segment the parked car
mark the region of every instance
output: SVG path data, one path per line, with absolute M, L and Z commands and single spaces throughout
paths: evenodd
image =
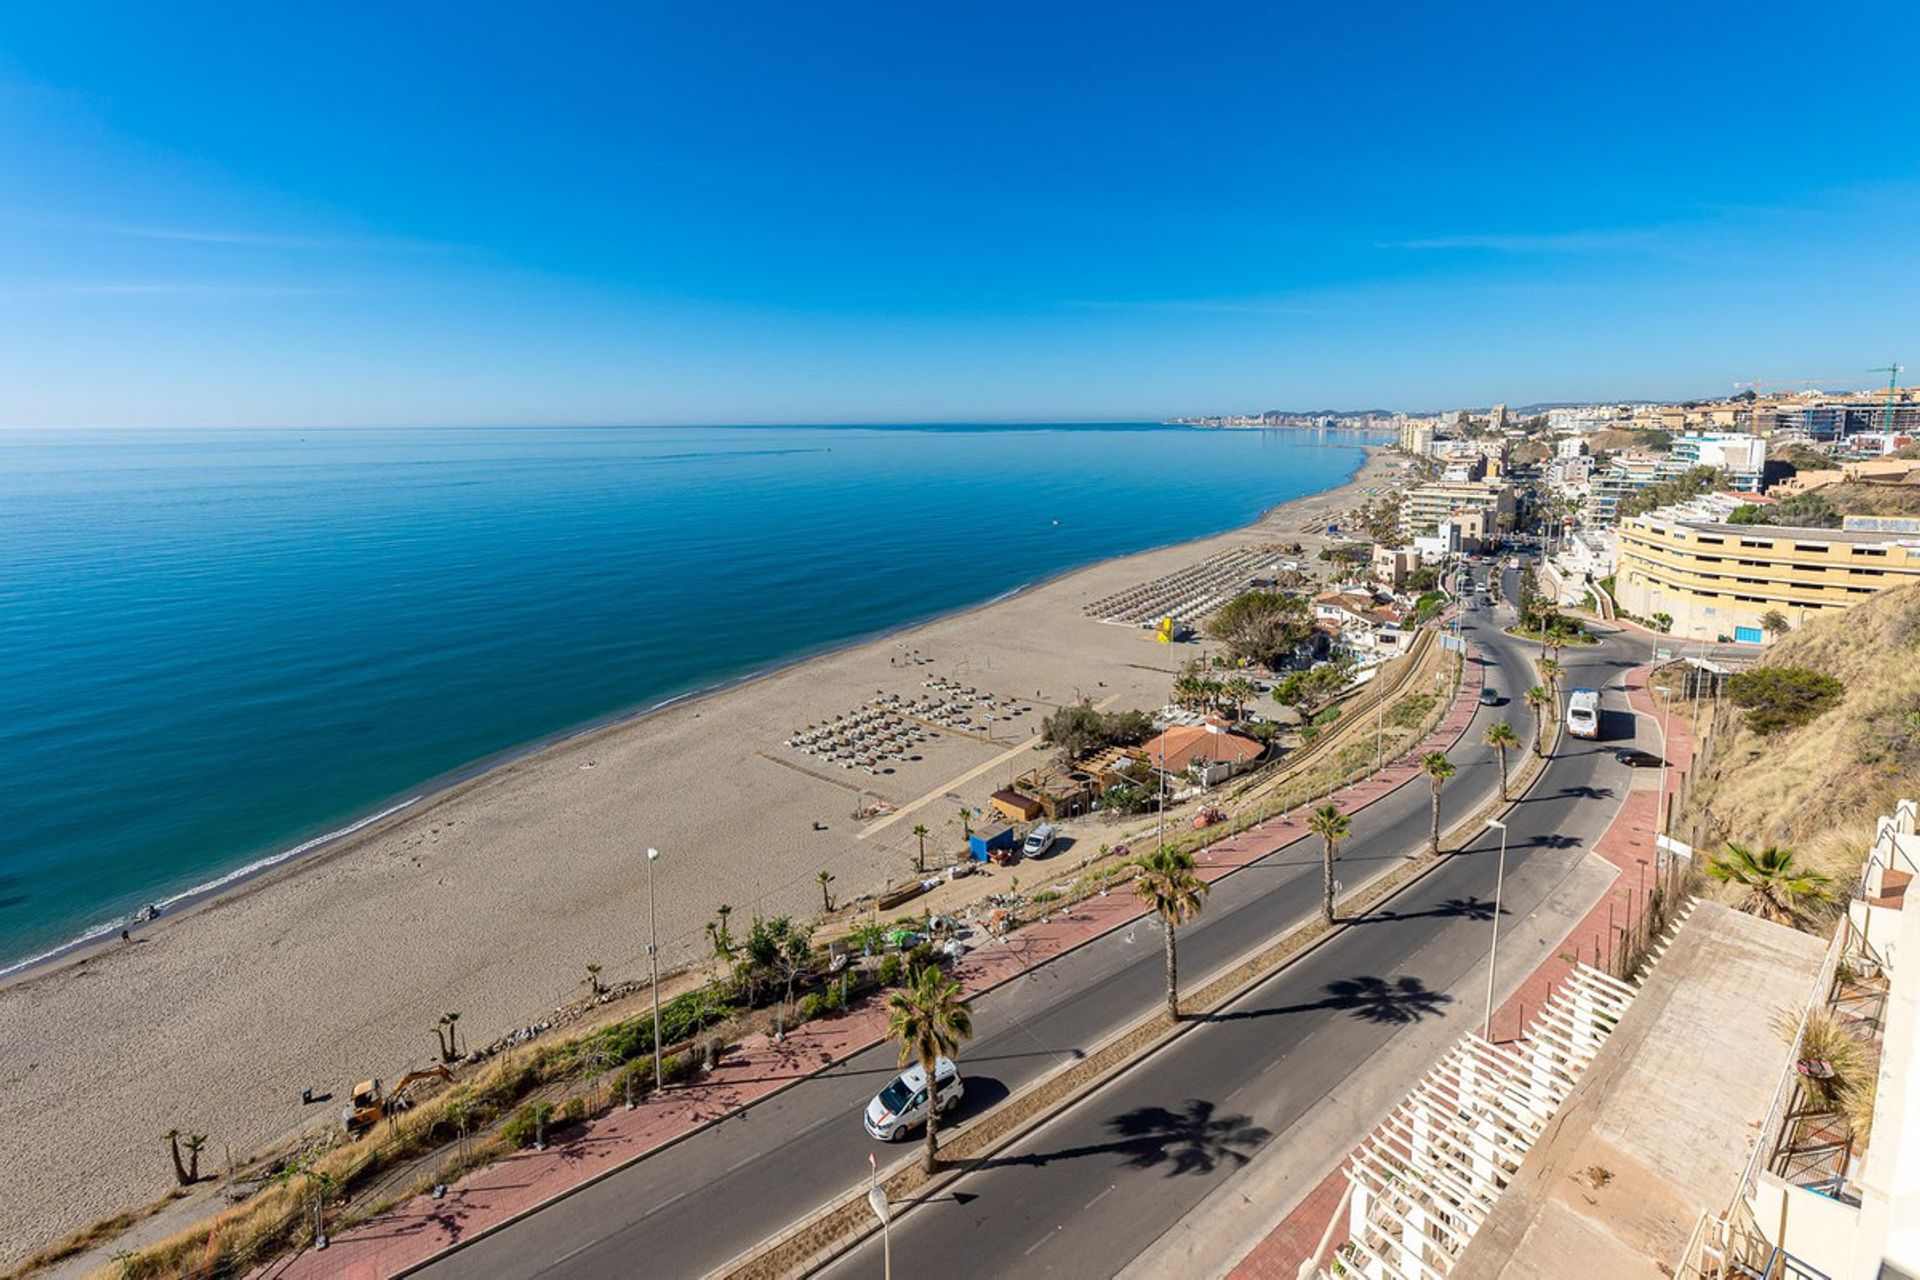
M 1623 748 L 1615 752 L 1616 760 L 1630 767 L 1643 768 L 1664 766 L 1665 760 L 1657 754 L 1634 748 Z
M 871 1137 L 889 1142 L 905 1138 L 911 1131 L 925 1125 L 930 1105 L 925 1071 L 917 1063 L 901 1073 L 871 1100 L 863 1116 L 864 1127 Z M 937 1087 L 932 1104 L 944 1115 L 959 1103 L 964 1093 L 964 1087 L 954 1062 L 942 1055 L 936 1061 L 935 1075 Z
M 1500 703 L 1500 695 L 1497 689 L 1489 685 L 1483 685 L 1480 695 L 1481 704 L 1487 706 L 1494 706 Z
M 1023 857 L 1036 858 L 1045 854 L 1052 846 L 1056 839 L 1056 832 L 1050 824 L 1042 824 L 1031 831 L 1026 838 L 1022 848 Z

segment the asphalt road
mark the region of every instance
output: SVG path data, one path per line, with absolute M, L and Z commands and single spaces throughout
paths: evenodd
M 1164 1123 L 1164 1099 L 1246 1110 L 1257 1100 L 1265 1127 L 1277 1132 L 1287 1097 L 1311 1095 L 1282 1071 L 1255 1089 L 1232 1064 L 1263 1072 L 1279 1053 L 1327 1072 L 1397 1025 L 1395 1010 L 1424 1010 L 1433 1002 L 1421 985 L 1484 948 L 1485 927 L 1471 927 L 1491 891 L 1490 859 L 1465 856 L 1424 883 L 1421 902 L 1401 903 L 1405 919 L 1372 922 L 1250 998 L 1303 1008 L 1211 1023 L 1108 1089 L 965 1183 L 962 1213 L 931 1206 L 903 1220 L 893 1242 L 920 1262 L 901 1274 L 986 1274 L 1033 1268 L 1040 1218 L 1052 1235 L 1148 1146 L 1172 1150 L 1165 1133 L 1127 1133 L 1127 1150 L 1021 1162 L 1062 1148 L 1058 1124 L 1093 1110 L 1100 1113 L 1070 1147 L 1114 1147 L 1113 1121 L 1140 1111 L 1127 1125 Z M 686 1276 L 702 1274 L 842 1193 L 864 1185 L 871 1141 L 858 1121 L 867 1099 L 896 1071 L 894 1049 L 881 1045 L 430 1266 L 431 1276 Z M 974 1038 L 961 1057 L 968 1088 L 960 1119 L 981 1111 L 1156 1008 L 1164 994 L 1158 933 L 1145 923 L 1117 931 L 977 1000 Z M 1301 840 L 1216 884 L 1202 918 L 1181 932 L 1182 971 L 1194 980 L 1239 958 L 1318 909 L 1318 842 Z M 1553 763 L 1530 805 L 1538 819 L 1513 831 L 1507 901 L 1522 915 L 1546 885 L 1552 859 L 1576 857 L 1573 832 L 1603 827 L 1615 805 L 1590 803 L 1624 792 L 1624 771 L 1605 750 L 1583 749 Z M 1533 718 L 1512 694 L 1530 684 L 1530 647 L 1499 634 L 1484 615 L 1470 615 L 1466 630 L 1490 655 L 1489 683 L 1508 698 L 1482 711 L 1454 757 L 1459 773 L 1446 790 L 1447 809 L 1475 807 L 1498 787 L 1498 766 L 1478 740 L 1483 722 L 1508 717 L 1526 742 Z M 1092 1273 L 1111 1274 L 1160 1229 L 1172 1205 L 1197 1198 L 1225 1168 L 1197 1171 L 1181 1158 L 1180 1197 L 1166 1196 L 1168 1166 L 1132 1168 L 1127 1194 L 1110 1194 L 1134 1219 L 1084 1247 Z M 1350 880 L 1420 848 L 1428 820 L 1427 788 L 1416 783 L 1359 812 L 1340 860 Z M 1572 658 L 1568 666 L 1630 665 L 1615 642 Z M 1191 1060 L 1200 1078 L 1162 1077 L 1163 1064 Z M 1631 717 L 1609 715 L 1609 730 L 1630 736 Z M 1328 986 L 1374 976 L 1389 982 L 1384 991 L 1372 985 Z M 1006 1215 L 1040 1214 L 1031 1233 Z M 992 1221 L 987 1242 L 974 1229 L 974 1221 Z M 1575 683 L 1601 683 L 1599 669 Z M 1109 1209 L 1088 1219 L 1119 1221 Z
M 1412 1024 L 1439 1017 L 1470 1030 L 1485 1013 L 1478 980 L 1463 982 L 1487 954 L 1499 835 L 1491 831 L 1381 913 L 1292 966 L 902 1218 L 892 1231 L 893 1264 L 900 1275 L 1109 1277 L 1123 1268 L 1279 1133 L 1285 1132 L 1362 1061 Z M 1628 770 L 1610 754 L 1635 731 L 1617 684 L 1628 646 L 1619 641 L 1565 659 L 1572 684 L 1616 686 L 1604 696 L 1608 719 L 1598 744 L 1572 740 L 1512 816 L 1500 925 L 1509 929 L 1545 900 L 1610 820 L 1628 785 Z M 881 1275 L 880 1239 L 874 1238 L 823 1273 L 834 1278 Z

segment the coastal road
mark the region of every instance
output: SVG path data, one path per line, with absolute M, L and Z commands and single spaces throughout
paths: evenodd
M 881 1045 L 429 1266 L 432 1276 L 558 1276 L 697 1275 L 717 1266 L 830 1199 L 864 1184 L 868 1153 L 874 1146 L 857 1119 L 866 1101 L 896 1070 L 894 1049 Z M 975 1001 L 976 1036 L 963 1055 L 969 1090 L 961 1117 L 976 1114 L 1154 1009 L 1164 996 L 1158 935 L 1145 924 L 1121 929 Z M 1318 842 L 1298 840 L 1215 885 L 1203 917 L 1182 932 L 1183 969 L 1197 978 L 1239 958 L 1318 910 Z M 1484 708 L 1454 756 L 1460 772 L 1447 788 L 1448 807 L 1456 811 L 1479 804 L 1498 788 L 1498 766 L 1479 740 L 1483 722 L 1509 717 L 1524 742 L 1533 725 L 1528 710 L 1510 695 L 1531 683 L 1531 648 L 1498 633 L 1484 613 L 1469 616 L 1465 630 L 1490 658 L 1489 683 L 1507 698 L 1504 705 Z M 1341 859 L 1352 879 L 1421 848 L 1428 819 L 1427 787 L 1409 785 L 1359 813 Z M 1612 757 L 1588 752 L 1553 762 L 1537 795 L 1559 788 L 1592 788 Z M 1370 926 L 1346 936 L 1361 940 L 1361 971 L 1385 972 L 1366 955 L 1403 931 Z M 1487 861 L 1468 856 L 1433 879 L 1448 881 L 1447 898 L 1480 888 L 1464 869 Z M 1425 916 L 1437 935 L 1455 924 L 1484 939 L 1465 916 Z M 940 1215 L 931 1208 L 902 1222 L 908 1232 L 930 1231 Z M 1615 643 L 1578 659 L 1632 665 Z M 971 1264 L 977 1241 L 945 1261 L 967 1258 L 966 1274 L 991 1273 Z M 1516 860 L 1514 894 L 1526 891 L 1517 866 L 1532 855 L 1523 849 Z M 1586 804 L 1602 824 L 1614 804 Z M 1563 808 L 1604 795 L 1569 795 Z
M 893 1263 L 903 1275 L 1106 1277 L 1118 1273 L 1280 1134 L 1299 1123 L 1367 1060 L 1418 1024 L 1440 1019 L 1453 1035 L 1477 1027 L 1485 1011 L 1481 993 L 1495 885 L 1499 833 L 1490 830 L 1391 905 L 1207 1019 L 1177 1041 L 946 1188 L 940 1197 L 902 1217 L 892 1232 Z M 1606 686 L 1603 739 L 1595 743 L 1564 738 L 1561 753 L 1512 814 L 1499 928 L 1513 930 L 1554 892 L 1610 822 L 1631 778 L 1611 753 L 1634 739 L 1636 726 L 1619 689 L 1619 671 L 1642 660 L 1638 642 L 1619 638 L 1569 658 L 1569 684 Z M 872 1239 L 823 1273 L 836 1278 L 879 1274 L 879 1242 Z M 1302 1162 L 1322 1160 L 1326 1152 L 1301 1151 Z

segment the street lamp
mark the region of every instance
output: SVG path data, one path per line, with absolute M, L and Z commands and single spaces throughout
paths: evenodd
M 1493 1011 L 1495 966 L 1497 959 L 1498 925 L 1503 889 L 1508 827 L 1505 821 L 1489 820 L 1488 825 L 1499 829 L 1501 834 L 1489 953 L 1487 991 L 1485 1019 L 1483 1023 L 1483 1040 L 1491 1041 L 1491 1019 Z
M 663 1089 L 663 1069 L 661 1037 L 661 1024 L 653 863 L 661 856 L 656 848 L 649 847 L 646 851 L 649 938 L 647 948 L 651 973 L 653 1028 L 653 1058 L 656 1094 Z
M 885 1280 L 890 1280 L 891 1274 L 890 1241 L 890 1209 L 886 1189 L 878 1184 L 876 1159 L 870 1152 L 870 1166 L 873 1170 L 867 1197 L 869 1205 L 882 1224 L 883 1230 L 883 1263 Z
M 1657 835 L 1668 835 L 1668 827 L 1666 807 L 1666 787 L 1670 761 L 1668 746 L 1672 704 L 1672 693 L 1659 685 L 1653 687 L 1661 693 L 1664 706 L 1664 714 L 1661 724 L 1661 760 L 1656 821 Z

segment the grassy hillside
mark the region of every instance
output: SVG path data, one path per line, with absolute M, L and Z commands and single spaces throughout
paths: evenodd
M 1874 485 L 1854 482 L 1834 485 L 1818 490 L 1842 516 L 1856 514 L 1890 516 L 1920 516 L 1920 485 Z
M 1919 584 L 1881 593 L 1852 610 L 1810 621 L 1775 644 L 1761 661 L 1764 666 L 1809 668 L 1843 680 L 1847 690 L 1839 704 L 1804 726 L 1762 737 L 1745 726 L 1745 713 L 1729 705 L 1722 710 L 1722 734 L 1706 771 L 1696 780 L 1686 815 L 1676 826 L 1694 833 L 1695 843 L 1717 853 L 1728 839 L 1757 848 L 1776 843 L 1796 850 L 1805 861 L 1846 885 L 1855 878 L 1878 815 L 1890 812 L 1896 799 L 1920 794 L 1920 588 Z

